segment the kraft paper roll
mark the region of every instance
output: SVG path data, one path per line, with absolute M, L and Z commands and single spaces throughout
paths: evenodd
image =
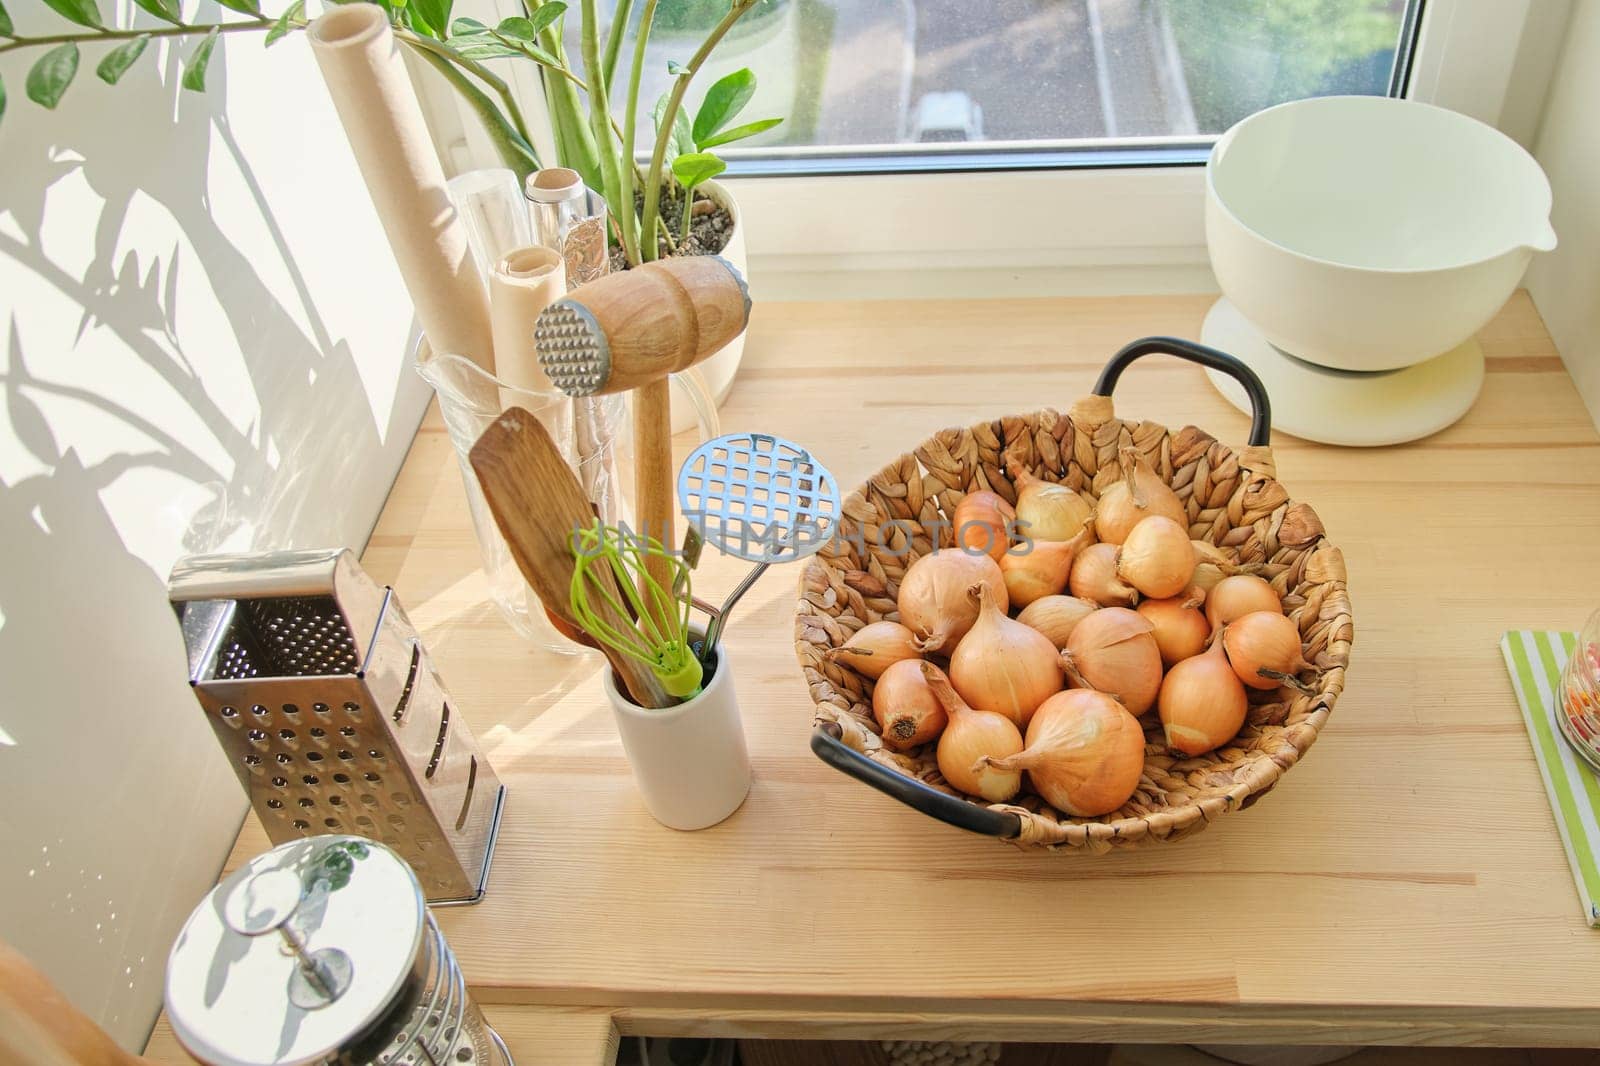
M 465 355 L 491 374 L 496 368 L 485 283 L 470 252 L 468 236 L 451 203 L 443 173 L 395 39 L 383 10 L 373 3 L 334 7 L 309 25 L 308 37 L 422 326 L 435 352 Z
M 506 385 L 537 392 L 557 392 L 539 364 L 534 336 L 537 318 L 550 304 L 566 295 L 565 265 L 560 254 L 548 248 L 534 246 L 510 250 L 495 263 L 490 279 L 490 309 L 498 378 Z

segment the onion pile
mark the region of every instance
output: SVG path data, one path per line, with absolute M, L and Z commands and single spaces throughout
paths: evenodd
M 1020 472 L 1015 508 L 994 491 L 975 491 L 962 498 L 954 514 L 955 546 L 919 558 L 905 572 L 897 592 L 898 616 L 868 624 L 827 655 L 828 662 L 872 680 L 871 707 L 885 746 L 897 752 L 925 751 L 930 743 L 945 784 L 985 803 L 1007 803 L 1026 787 L 1068 817 L 1095 818 L 1124 808 L 1139 787 L 1147 749 L 1195 757 L 1230 743 L 1249 719 L 1251 691 L 1308 690 L 1298 675 L 1315 668 L 1304 660 L 1300 628 L 1284 611 L 1281 594 L 1228 549 L 1191 537 L 1184 503 L 1132 449 L 1124 449 L 1121 477 L 1094 502 L 1071 488 Z

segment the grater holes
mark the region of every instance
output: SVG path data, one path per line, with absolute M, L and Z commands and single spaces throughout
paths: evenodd
M 403 817 L 397 814 L 390 814 L 385 818 L 389 826 L 397 832 L 403 832 L 406 828 L 406 823 Z
M 287 728 L 283 728 L 278 731 L 278 736 L 280 740 L 291 744 L 297 739 L 297 735 L 295 731 Z
M 358 814 L 355 819 L 356 826 L 370 830 L 375 826 L 373 819 L 369 816 L 365 814 Z
M 369 807 L 376 807 L 378 803 L 377 797 L 370 793 L 364 793 L 359 797 L 362 804 Z
M 237 729 L 242 723 L 236 708 L 232 706 L 221 706 L 218 712 L 219 716 L 231 726 Z
M 329 817 L 324 819 L 323 825 L 330 830 L 337 830 L 341 828 L 341 824 L 338 818 Z
M 338 795 L 333 795 L 328 798 L 328 805 L 338 807 L 343 806 L 344 802 L 342 797 Z
M 313 704 L 313 712 L 319 715 L 326 716 L 330 714 L 330 707 L 325 703 L 317 702 Z
M 303 809 L 309 809 L 315 807 L 315 800 L 309 797 L 300 797 L 297 801 L 298 806 Z
M 308 761 L 313 763 L 321 761 L 323 757 L 321 753 L 314 751 L 306 753 L 305 757 Z
M 252 728 L 247 734 L 248 739 L 253 743 L 259 745 L 265 744 L 268 739 L 268 734 L 264 730 Z
M 338 784 L 343 785 L 350 783 L 351 779 L 348 774 L 341 772 L 337 772 L 332 775 L 333 780 Z
M 304 784 L 308 786 L 315 786 L 319 784 L 321 780 L 315 775 L 310 773 L 302 775 L 301 779 Z
M 385 754 L 381 751 L 377 749 L 369 749 L 368 753 L 368 757 L 374 760 L 382 760 L 385 758 Z
M 363 774 L 365 780 L 372 783 L 380 783 L 381 779 L 380 775 L 372 771 L 368 771 Z
M 357 730 L 349 725 L 340 727 L 339 732 L 342 737 L 355 737 Z
M 292 823 L 294 828 L 303 832 L 310 829 L 310 823 L 306 820 L 296 818 Z
M 405 793 L 399 791 L 391 793 L 391 800 L 398 806 L 402 808 L 411 805 L 411 797 Z
M 326 737 L 326 731 L 320 727 L 313 727 L 308 731 L 310 737 L 320 741 Z
M 275 755 L 275 761 L 280 765 L 288 765 L 293 763 L 293 757 L 287 753 L 280 752 Z
M 362 712 L 360 704 L 353 701 L 346 701 L 343 705 L 343 709 L 348 716 L 353 720 L 359 719 Z
M 284 776 L 274 776 L 271 780 L 271 784 L 278 789 L 287 789 L 289 781 Z
M 252 715 L 258 718 L 265 718 L 269 713 L 268 708 L 261 704 L 257 703 L 252 705 L 251 710 Z
M 264 761 L 261 755 L 253 753 L 248 753 L 243 758 L 244 764 L 249 768 L 252 773 L 261 773 Z
M 282 800 L 275 798 L 271 798 L 267 800 L 267 807 L 272 810 L 276 811 L 280 811 L 284 808 L 284 804 Z
M 286 715 L 291 716 L 295 716 L 299 714 L 300 707 L 293 703 L 284 703 L 281 707 L 282 712 Z
M 343 761 L 349 761 L 354 759 L 354 754 L 346 749 L 341 749 L 338 753 L 338 758 Z

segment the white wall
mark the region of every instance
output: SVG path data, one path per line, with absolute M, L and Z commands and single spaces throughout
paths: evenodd
M 363 545 L 426 402 L 426 389 L 405 364 L 411 311 L 372 208 L 304 40 L 290 37 L 269 51 L 250 33 L 218 43 L 206 96 L 180 90 L 174 52 L 154 46 L 116 90 L 92 76 L 102 49 L 86 47 L 78 80 L 53 114 L 24 98 L 28 51 L 0 57 L 9 99 L 0 132 L 0 668 L 0 936 L 19 947 L 128 1047 L 142 1046 L 158 1007 L 166 953 L 182 921 L 215 877 L 246 804 L 186 685 L 184 651 L 164 593 L 165 576 L 179 554 L 218 547 Z M 20 33 L 60 32 L 65 24 L 37 3 L 8 4 Z M 208 0 L 197 17 L 218 15 Z
M 1537 257 L 1525 280 L 1549 331 L 1598 426 L 1600 422 L 1600 117 L 1595 106 L 1600 99 L 1600 0 L 1575 0 L 1561 57 L 1555 71 L 1534 151 L 1551 180 L 1554 204 L 1551 218 L 1561 244 L 1555 252 Z

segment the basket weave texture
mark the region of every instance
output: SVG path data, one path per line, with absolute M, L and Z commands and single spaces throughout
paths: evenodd
M 845 743 L 874 760 L 954 795 L 937 770 L 933 744 L 900 755 L 883 746 L 871 708 L 872 682 L 826 656 L 830 649 L 844 646 L 859 628 L 882 619 L 898 620 L 895 598 L 907 567 L 935 548 L 929 529 L 941 535 L 941 549 L 953 545 L 947 522 L 967 492 L 990 489 L 1014 504 L 1017 492 L 1006 472 L 1021 469 L 1096 496 L 1123 476 L 1118 453 L 1131 445 L 1172 488 L 1187 508 L 1190 537 L 1230 549 L 1272 583 L 1301 633 L 1304 658 L 1318 668 L 1309 696 L 1287 688 L 1253 694 L 1246 725 L 1232 742 L 1199 758 L 1170 754 L 1153 710 L 1142 718 L 1147 742 L 1144 772 L 1134 797 L 1118 812 L 1094 819 L 1072 818 L 1025 792 L 1016 803 L 991 806 L 1021 816 L 1022 832 L 1012 843 L 1025 848 L 1103 852 L 1150 842 L 1175 841 L 1199 831 L 1220 815 L 1249 806 L 1272 787 L 1314 743 L 1344 685 L 1353 631 L 1343 558 L 1310 505 L 1292 500 L 1277 478 L 1270 447 L 1229 448 L 1193 425 L 1172 432 L 1156 422 L 1119 420 L 1108 397 L 1088 396 L 1064 415 L 1051 409 L 942 431 L 879 470 L 843 502 L 840 535 L 808 563 L 801 576 L 794 634 L 797 654 L 816 707 L 816 724 L 837 723 Z

